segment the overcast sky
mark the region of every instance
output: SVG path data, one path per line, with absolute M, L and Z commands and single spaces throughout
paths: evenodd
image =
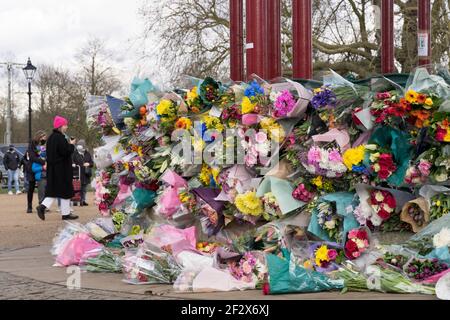
M 12 60 L 25 63 L 29 56 L 34 65 L 38 66 L 42 63 L 47 63 L 67 68 L 74 67 L 74 54 L 90 36 L 106 39 L 109 46 L 119 53 L 116 68 L 120 69 L 122 77 L 127 81 L 140 71 L 140 75 L 153 72 L 148 69 L 149 62 L 138 62 L 139 50 L 136 40 L 142 33 L 143 24 L 138 15 L 138 10 L 143 0 L 4 0 L 0 0 L 0 62 L 7 60 Z M 6 97 L 6 76 L 4 68 L 0 68 L 0 97 Z M 16 90 L 25 90 L 25 88 L 17 88 Z

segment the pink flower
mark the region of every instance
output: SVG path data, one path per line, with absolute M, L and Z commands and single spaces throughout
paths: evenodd
M 245 261 L 242 265 L 242 269 L 245 275 L 246 273 L 247 275 L 251 273 L 252 272 L 252 268 L 248 261 Z
M 337 251 L 333 249 L 329 249 L 331 250 L 328 250 L 328 258 L 331 260 L 335 260 L 337 256 Z
M 389 99 L 391 96 L 389 92 L 378 92 L 380 93 L 376 93 L 376 99 L 378 100 L 382 100 Z
M 320 149 L 316 147 L 312 147 L 308 152 L 307 158 L 308 156 L 308 162 L 311 163 L 315 163 L 320 162 L 321 158 L 321 151 Z
M 357 258 L 362 254 L 360 252 L 356 251 L 357 252 L 353 252 L 353 257 Z
M 418 167 L 418 168 L 422 175 L 427 176 L 429 176 L 430 175 L 431 163 L 426 160 L 421 159 L 419 164 Z
M 351 239 L 356 239 L 358 234 L 358 229 L 351 229 L 353 230 L 349 231 L 349 233 L 348 237 Z
M 329 151 L 329 153 L 328 157 L 330 161 L 335 162 L 342 162 L 342 158 L 340 154 L 337 150 L 333 149 L 334 150 Z
M 256 132 L 255 139 L 257 143 L 262 143 L 266 141 L 267 141 L 267 137 L 266 133 L 265 133 L 261 131 L 257 133 Z

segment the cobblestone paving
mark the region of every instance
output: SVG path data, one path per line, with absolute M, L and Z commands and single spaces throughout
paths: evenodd
M 70 290 L 63 286 L 45 283 L 27 278 L 13 275 L 4 272 L 0 272 L 0 300 L 169 300 L 171 299 L 159 296 L 134 295 L 125 293 L 108 291 L 85 289 L 80 289 Z

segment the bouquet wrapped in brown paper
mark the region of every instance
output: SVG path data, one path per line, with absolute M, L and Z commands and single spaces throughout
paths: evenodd
M 429 205 L 426 199 L 422 197 L 417 198 L 408 202 L 404 205 L 400 216 L 401 220 L 411 225 L 414 232 L 416 233 L 426 226 L 430 221 Z

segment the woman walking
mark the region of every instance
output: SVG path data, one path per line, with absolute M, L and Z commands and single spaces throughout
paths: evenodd
M 29 185 L 27 192 L 27 213 L 32 213 L 32 204 L 34 192 L 37 184 L 38 184 L 38 199 L 40 204 L 43 200 L 45 195 L 46 175 L 46 142 L 47 136 L 44 130 L 40 130 L 36 132 L 29 146 L 25 156 L 27 157 L 26 166 L 26 174 Z
M 70 213 L 70 200 L 74 195 L 72 180 L 73 175 L 72 168 L 72 157 L 74 150 L 74 146 L 75 140 L 68 137 L 66 134 L 68 127 L 68 122 L 64 117 L 56 116 L 53 123 L 54 130 L 48 139 L 46 147 L 47 159 L 47 182 L 45 194 L 45 198 L 37 208 L 37 214 L 41 220 L 45 220 L 45 210 L 50 208 L 53 203 L 57 198 L 61 198 L 61 212 L 63 220 L 72 220 L 79 217 Z

